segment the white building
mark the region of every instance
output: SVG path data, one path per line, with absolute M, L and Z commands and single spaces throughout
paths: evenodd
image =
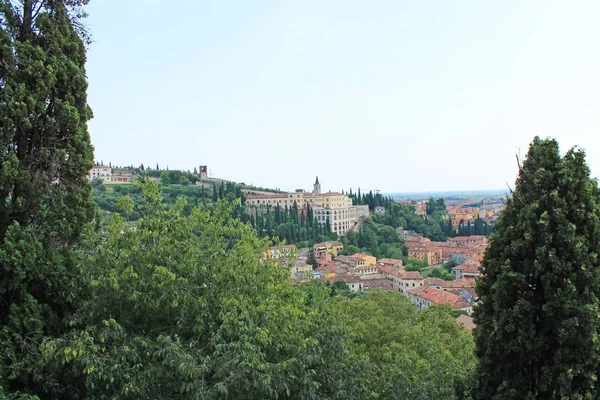
M 251 207 L 264 208 L 268 206 L 284 208 L 291 208 L 295 202 L 298 209 L 302 209 L 309 205 L 313 209 L 315 218 L 320 224 L 325 225 L 328 223 L 332 232 L 342 235 L 349 231 L 359 220 L 368 216 L 369 214 L 368 206 L 353 206 L 351 198 L 340 193 L 335 192 L 321 193 L 321 186 L 317 177 L 312 194 L 297 189 L 294 193 L 265 194 L 253 195 L 246 196 L 246 205 Z
M 88 177 L 89 181 L 93 181 L 95 179 L 99 179 L 103 181 L 104 182 L 111 182 L 112 180 L 112 170 L 110 167 L 102 165 L 98 165 L 100 166 L 95 166 L 90 170 L 89 175 Z

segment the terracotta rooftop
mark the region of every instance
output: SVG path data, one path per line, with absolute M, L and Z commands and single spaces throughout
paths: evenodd
M 386 275 L 400 276 L 404 271 L 399 268 L 387 265 L 378 265 L 377 268 L 380 273 Z
M 443 281 L 443 283 L 441 286 L 445 289 L 453 289 L 474 288 L 476 285 L 476 280 L 473 278 L 462 278 L 457 280 L 451 281 Z
M 355 276 L 353 276 L 345 272 L 342 272 L 342 273 L 335 274 L 337 275 L 333 278 L 334 283 L 336 281 L 342 281 L 346 283 L 358 283 L 362 282 L 360 278 Z
M 340 255 L 336 257 L 335 256 L 334 260 L 337 261 L 345 263 L 350 263 L 352 257 L 344 255 Z
M 386 258 L 382 258 L 377 261 L 378 264 L 388 264 L 393 265 L 397 264 L 402 265 L 402 260 L 398 259 Z
M 416 280 L 423 279 L 423 277 L 420 272 L 416 271 L 403 271 L 401 275 L 399 276 L 403 279 L 411 279 Z
M 362 253 L 356 253 L 351 256 L 350 257 L 351 260 L 364 260 L 367 255 Z
M 452 270 L 456 270 L 461 271 L 468 273 L 479 273 L 480 264 L 478 263 L 464 263 L 462 264 L 452 268 Z
M 412 289 L 406 292 L 414 296 L 419 297 L 432 303 L 439 304 L 443 304 L 448 305 L 455 309 L 470 307 L 469 302 L 465 299 L 457 295 L 434 288 L 426 286 L 416 288 Z
M 443 279 L 435 278 L 425 278 L 423 282 L 423 283 L 426 286 L 437 287 L 443 287 L 444 281 Z

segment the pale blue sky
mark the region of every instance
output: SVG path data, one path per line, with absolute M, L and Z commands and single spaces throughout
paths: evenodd
M 92 0 L 87 24 L 95 40 L 88 52 L 89 102 L 96 116 L 89 124 L 97 159 L 117 165 L 141 164 L 187 170 L 205 163 L 216 177 L 281 189 L 310 188 L 317 174 L 325 191 L 361 187 L 389 192 L 443 190 L 502 189 L 514 183 L 516 173 L 515 152 L 525 153 L 533 135 L 557 137 L 564 150 L 575 144 L 586 148 L 593 177 L 600 174 L 600 0 L 390 1 L 309 0 L 297 1 L 224 1 Z

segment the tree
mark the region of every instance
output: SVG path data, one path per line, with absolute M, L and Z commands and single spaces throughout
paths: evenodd
M 482 304 L 475 311 L 477 353 L 480 359 L 475 395 L 481 399 L 596 398 L 598 391 L 597 380 L 600 357 L 598 338 L 600 331 L 599 301 L 600 293 L 600 262 L 598 258 L 600 231 L 599 191 L 596 181 L 590 179 L 583 150 L 571 149 L 561 158 L 557 141 L 535 137 L 520 170 L 514 191 L 496 225 L 497 236 L 491 240 L 483 261 L 483 275 L 476 287 Z
M 317 266 L 317 261 L 315 253 L 314 248 L 313 246 L 310 246 L 309 252 L 306 263 L 316 268 Z
M 9 390 L 28 387 L 33 377 L 31 371 L 20 368 L 23 358 L 39 356 L 38 343 L 64 330 L 63 320 L 77 305 L 80 283 L 79 271 L 75 262 L 75 249 L 95 216 L 91 187 L 86 178 L 93 165 L 93 150 L 87 128 L 87 121 L 93 116 L 87 102 L 85 34 L 78 27 L 84 1 L 0 0 L 0 294 L 0 385 Z

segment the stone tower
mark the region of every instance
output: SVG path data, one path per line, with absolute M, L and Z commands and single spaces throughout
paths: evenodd
M 316 194 L 321 194 L 321 186 L 318 179 L 318 176 L 317 176 L 315 181 L 313 193 Z

